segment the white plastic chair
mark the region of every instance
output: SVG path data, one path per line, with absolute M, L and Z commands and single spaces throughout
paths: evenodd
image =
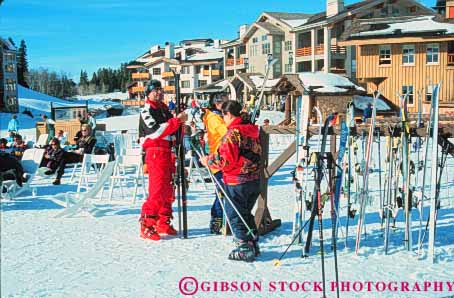
M 143 169 L 142 154 L 137 154 L 135 155 L 123 155 L 117 157 L 113 175 L 110 178 L 109 201 L 112 199 L 115 182 L 119 181 L 121 192 L 122 198 L 124 198 L 124 194 L 122 184 L 122 182 L 127 182 L 128 180 L 132 180 L 134 184 L 134 190 L 133 199 L 132 203 L 135 204 L 136 200 L 138 187 L 141 181 L 141 187 L 144 197 L 146 197 L 145 182 L 143 173 Z M 133 148 L 128 150 L 134 150 Z
M 66 209 L 55 216 L 57 218 L 67 216 L 72 216 L 81 211 L 85 209 L 90 213 L 90 215 L 94 216 L 97 209 L 91 202 L 98 194 L 104 190 L 104 185 L 108 182 L 110 177 L 113 173 L 115 165 L 114 161 L 108 162 L 104 169 L 101 172 L 95 184 L 86 192 L 76 192 L 78 193 L 71 192 L 59 194 L 54 197 L 58 199 L 64 197 L 66 204 Z M 74 204 L 71 207 L 70 204 Z
M 81 171 L 79 179 L 77 190 L 79 193 L 81 188 L 89 189 L 89 182 L 90 178 L 95 178 L 99 177 L 101 171 L 105 168 L 109 161 L 109 155 L 104 155 L 84 154 Z M 84 183 L 85 187 L 81 185 Z
M 38 139 L 35 145 L 36 148 L 41 148 L 47 145 L 48 134 L 41 134 Z
M 25 191 L 31 189 L 30 187 L 31 183 L 39 168 L 41 162 L 44 155 L 45 149 L 32 148 L 24 151 L 24 153 L 21 160 L 21 164 L 23 168 L 25 176 L 27 180 L 22 187 L 19 187 L 16 182 L 11 180 L 3 182 L 3 185 L 7 187 L 8 191 L 10 192 L 9 195 L 11 198 L 19 195 Z

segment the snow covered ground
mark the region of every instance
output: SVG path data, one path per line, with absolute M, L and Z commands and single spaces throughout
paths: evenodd
M 144 241 L 138 237 L 138 218 L 143 197 L 135 205 L 131 204 L 132 184 L 123 199 L 118 193 L 110 203 L 105 197 L 94 202 L 99 211 L 96 218 L 83 213 L 72 218 L 53 218 L 64 209 L 63 203 L 55 198 L 56 194 L 76 190 L 76 185 L 69 183 L 69 170 L 59 186 L 50 186 L 52 177 L 38 178 L 31 184 L 38 190 L 34 198 L 29 192 L 11 201 L 1 201 L 1 297 L 259 297 L 320 297 L 321 271 L 317 223 L 314 232 L 314 240 L 309 259 L 300 258 L 302 246 L 293 245 L 279 267 L 273 266 L 273 260 L 278 258 L 291 241 L 292 213 L 295 194 L 290 173 L 296 161 L 292 157 L 270 180 L 268 201 L 271 217 L 282 220 L 282 227 L 260 238 L 262 254 L 253 264 L 226 260 L 233 245 L 231 237 L 209 235 L 208 225 L 214 192 L 212 184 L 206 191 L 201 183 L 191 184 L 188 196 L 189 239 L 167 237 L 159 242 Z M 367 206 L 367 238 L 363 240 L 359 256 L 354 255 L 354 238 L 358 216 L 350 222 L 349 237 L 345 248 L 346 199 L 341 202 L 339 239 L 338 244 L 339 279 L 345 282 L 340 297 L 446 297 L 454 294 L 454 236 L 452 232 L 454 223 L 453 180 L 454 160 L 449 157 L 442 186 L 442 208 L 439 214 L 436 247 L 437 262 L 433 265 L 426 260 L 426 246 L 422 260 L 418 260 L 414 252 L 406 252 L 403 246 L 404 227 L 402 211 L 398 218 L 396 231 L 391 232 L 389 256 L 383 254 L 383 240 L 378 213 L 377 170 L 371 174 L 371 189 L 374 199 L 371 206 Z M 323 217 L 327 287 L 327 297 L 335 297 L 330 284 L 335 280 L 333 254 L 330 248 L 331 234 L 330 213 L 327 207 Z M 293 139 L 289 134 L 271 138 L 271 160 L 277 157 Z M 122 117 L 105 119 L 114 130 L 133 125 L 133 119 Z M 280 121 L 282 113 L 263 111 L 259 122 L 268 116 L 273 124 Z M 413 239 L 417 239 L 418 211 L 413 209 Z M 435 282 L 443 282 L 441 292 L 433 290 Z M 380 293 L 382 282 L 391 283 L 390 288 Z M 367 281 L 373 282 L 371 291 L 367 290 Z M 315 137 L 310 144 L 315 148 L 318 141 Z M 198 291 L 192 294 L 196 282 Z M 415 286 L 416 281 L 420 287 L 420 293 Z M 406 281 L 410 291 L 405 290 Z

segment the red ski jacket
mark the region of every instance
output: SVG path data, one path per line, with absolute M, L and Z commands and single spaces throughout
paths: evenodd
M 242 119 L 239 117 L 228 126 L 228 130 L 222 140 L 217 153 L 208 155 L 208 161 L 210 168 L 222 170 L 223 174 L 224 183 L 231 185 L 242 184 L 246 182 L 259 179 L 260 160 L 262 151 L 260 146 L 258 126 L 251 124 L 246 124 L 242 123 Z

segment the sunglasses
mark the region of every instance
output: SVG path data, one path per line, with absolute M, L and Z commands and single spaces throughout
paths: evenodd
M 89 131 L 87 130 L 80 130 L 83 132 Z
M 49 144 L 52 146 L 57 146 L 57 144 Z

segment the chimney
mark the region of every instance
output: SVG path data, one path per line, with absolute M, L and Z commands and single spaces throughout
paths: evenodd
M 219 48 L 221 43 L 221 40 L 219 39 L 214 39 L 213 43 L 213 47 L 215 48 Z
M 446 3 L 446 19 L 454 19 L 454 0 L 447 0 Z
M 327 17 L 335 16 L 344 10 L 344 1 L 342 0 L 327 0 L 326 5 L 327 5 L 326 9 L 326 13 Z
M 165 45 L 165 57 L 171 59 L 173 59 L 175 57 L 174 44 L 170 42 L 166 42 Z
M 248 29 L 249 26 L 246 24 L 242 25 L 239 28 L 239 36 L 240 38 L 245 34 Z

